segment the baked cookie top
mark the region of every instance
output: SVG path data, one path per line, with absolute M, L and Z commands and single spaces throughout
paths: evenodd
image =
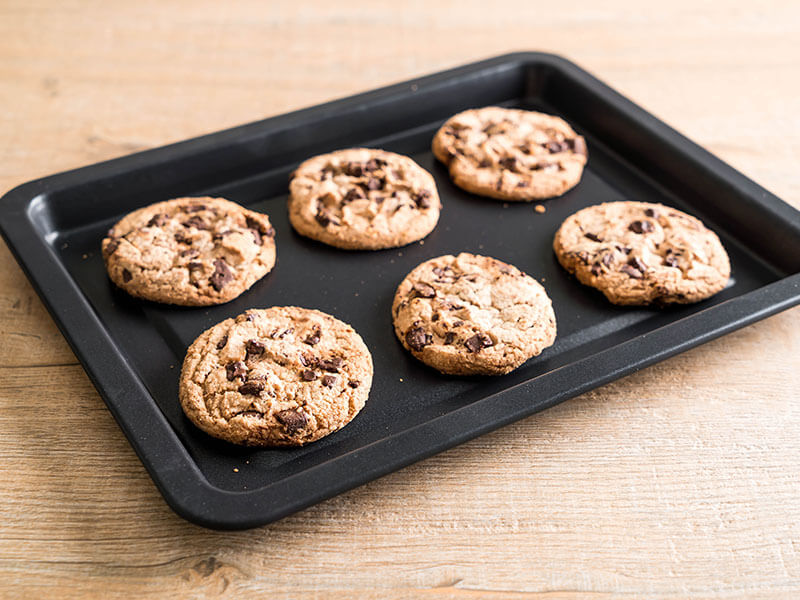
M 433 154 L 449 168 L 450 175 L 456 185 L 470 192 L 499 199 L 515 201 L 529 201 L 561 195 L 579 182 L 587 159 L 587 150 L 584 138 L 576 134 L 568 124 L 560 118 L 538 112 L 497 107 L 487 107 L 461 112 L 448 119 L 435 135 L 433 142 Z
M 623 305 L 690 303 L 707 298 L 723 289 L 730 275 L 729 258 L 717 235 L 705 227 L 699 219 L 673 208 L 659 204 L 626 201 L 606 203 L 585 208 L 567 218 L 556 233 L 553 244 L 555 253 L 563 268 L 576 275 L 580 282 L 601 290 L 612 303 Z
M 411 271 L 398 287 L 392 306 L 395 333 L 404 347 L 420 360 L 445 374 L 466 375 L 478 374 L 497 375 L 508 373 L 553 343 L 556 335 L 556 322 L 550 298 L 538 282 L 515 267 L 490 257 L 462 253 L 457 256 L 447 255 L 428 260 Z
M 438 221 L 441 204 L 433 177 L 408 157 L 382 150 L 354 148 L 316 156 L 302 163 L 293 174 L 290 186 L 289 215 L 292 225 L 300 234 L 336 247 L 348 249 L 379 249 L 402 246 L 421 239 L 433 230 Z
M 234 318 L 228 319 L 203 332 L 188 348 L 181 372 L 179 395 L 183 411 L 193 423 L 212 436 L 235 443 L 253 446 L 297 446 L 314 441 L 339 429 L 352 420 L 365 404 L 371 387 L 373 368 L 371 355 L 361 338 L 349 325 L 323 312 L 297 307 L 274 307 L 266 309 L 252 309 Z
M 115 284 L 133 296 L 159 302 L 191 306 L 209 305 L 227 302 L 237 297 L 273 268 L 276 256 L 274 230 L 267 215 L 252 211 L 222 198 L 180 198 L 156 203 L 130 213 L 112 227 L 102 242 L 102 254 L 109 276 Z

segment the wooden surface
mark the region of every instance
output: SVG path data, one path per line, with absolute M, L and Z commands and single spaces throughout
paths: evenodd
M 0 595 L 4 598 L 267 596 L 271 598 L 791 598 L 800 596 L 800 311 L 793 309 L 261 529 L 234 533 L 209 532 L 179 519 L 166 505 L 5 246 L 0 244 Z M 253 120 L 496 54 L 519 49 L 543 49 L 568 56 L 794 205 L 800 208 L 800 3 L 790 0 L 770 3 L 677 1 L 655 5 L 639 1 L 515 2 L 217 2 L 4 0 L 0 10 L 0 190 L 33 178 Z

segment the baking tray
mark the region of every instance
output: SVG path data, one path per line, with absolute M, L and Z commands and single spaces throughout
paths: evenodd
M 170 506 L 186 519 L 211 528 L 236 529 L 262 525 L 798 303 L 800 295 L 800 213 L 563 58 L 541 53 L 517 52 L 270 119 L 30 182 L 10 191 L 0 202 L 0 226 L 3 236 Z M 345 429 L 302 449 L 260 449 L 238 448 L 205 435 L 185 419 L 178 404 L 178 375 L 186 347 L 204 329 L 247 308 L 294 304 L 324 310 L 353 325 L 373 352 L 375 380 L 366 409 Z M 494 378 L 444 377 L 411 357 L 394 338 L 389 308 L 396 286 L 415 265 L 433 256 L 461 251 L 490 255 L 513 264 L 542 281 L 554 303 L 559 328 L 556 344 L 510 375 Z M 221 195 L 269 215 L 276 230 L 278 260 L 274 271 L 235 301 L 213 308 L 170 307 L 136 300 L 114 288 L 106 276 L 99 250 L 104 233 L 121 215 L 145 205 L 180 195 Z M 559 267 L 550 248 L 553 235 L 563 218 L 586 206 L 615 199 L 661 202 L 697 215 L 720 235 L 732 259 L 732 278 L 727 288 L 713 298 L 695 305 L 663 309 L 614 307 L 598 292 L 580 284 Z M 411 156 L 435 176 L 444 207 L 438 226 L 422 243 L 380 252 L 345 252 L 299 237 L 289 226 L 286 210 L 288 174 L 310 155 L 352 146 L 379 147 Z M 459 111 L 491 104 L 542 110 L 562 116 L 588 141 L 589 161 L 581 184 L 563 196 L 545 203 L 546 212 L 538 215 L 530 204 L 505 203 L 468 194 L 455 187 L 430 152 L 431 136 L 446 118 Z

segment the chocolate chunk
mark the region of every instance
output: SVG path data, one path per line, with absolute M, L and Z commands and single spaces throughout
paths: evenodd
M 224 335 L 217 344 L 217 349 L 221 349 L 224 348 L 228 341 L 228 335 Z
M 638 220 L 630 223 L 628 229 L 633 232 L 638 234 L 647 233 L 654 231 L 654 227 L 650 221 L 642 221 Z
M 485 334 L 477 333 L 465 341 L 465 345 L 470 352 L 478 352 L 484 348 L 493 346 L 493 343 L 490 337 Z
M 517 159 L 512 156 L 504 157 L 499 160 L 499 164 L 503 167 L 507 169 L 512 171 L 516 171 L 516 167 Z
M 413 292 L 416 297 L 430 298 L 435 297 L 436 293 L 435 289 L 429 284 L 422 282 L 420 282 L 413 285 Z
M 107 245 L 104 253 L 106 257 L 114 253 L 120 244 L 120 239 L 112 239 L 110 243 Z
M 658 218 L 658 212 L 651 208 L 648 208 L 644 210 L 644 214 L 647 216 L 651 218 Z
M 206 205 L 202 204 L 193 204 L 187 205 L 182 207 L 182 210 L 187 213 L 193 213 L 202 211 L 207 209 Z
M 258 245 L 262 245 L 263 243 L 262 237 L 258 229 L 252 228 L 248 229 L 252 234 L 254 238 L 255 243 Z
M 247 369 L 244 363 L 240 361 L 236 361 L 238 362 L 233 362 L 226 365 L 226 372 L 228 381 L 233 381 L 237 377 L 244 377 L 247 371 Z
M 322 378 L 321 382 L 324 387 L 333 387 L 336 381 L 336 376 L 327 374 L 322 377 Z
M 320 342 L 321 337 L 321 333 L 320 329 L 316 328 L 310 335 L 305 338 L 304 343 L 313 346 Z
M 596 234 L 587 232 L 583 234 L 585 235 L 584 236 L 589 239 L 596 242 L 602 242 L 602 239 L 597 236 Z
M 383 189 L 384 185 L 384 180 L 372 177 L 367 180 L 366 187 L 369 190 L 378 190 Z
M 405 334 L 405 340 L 409 347 L 416 351 L 421 351 L 426 346 L 432 343 L 432 337 L 430 334 L 426 333 L 424 329 L 420 327 L 413 327 Z
M 122 272 L 122 278 L 125 283 L 131 281 L 132 277 L 132 276 L 131 272 L 127 269 L 123 269 Z
M 585 157 L 587 156 L 587 149 L 585 141 L 582 137 L 578 137 L 567 141 L 569 145 L 574 153 L 582 155 Z
M 361 164 L 352 162 L 344 164 L 344 170 L 345 174 L 355 177 L 361 177 L 363 174 L 363 169 Z
M 265 387 L 263 383 L 256 381 L 247 381 L 242 385 L 238 388 L 238 392 L 245 395 L 258 395 Z
M 302 371 L 300 375 L 303 380 L 306 381 L 314 381 L 317 377 L 316 373 L 312 370 L 311 369 L 307 369 Z
M 356 187 L 352 187 L 354 188 L 350 188 L 343 198 L 343 202 L 346 203 L 356 200 L 364 198 L 364 195 L 360 188 Z
M 174 235 L 174 239 L 179 243 L 187 244 L 191 244 L 192 240 L 182 232 L 176 232 Z
M 568 149 L 570 145 L 566 142 L 552 141 L 544 145 L 547 150 L 551 153 L 559 153 L 564 151 Z
M 149 227 L 161 227 L 166 223 L 168 219 L 166 215 L 161 213 L 158 213 L 149 220 L 146 226 Z
M 339 221 L 327 210 L 324 208 L 320 207 L 315 217 L 317 222 L 324 227 L 326 227 L 330 224 L 338 225 Z
M 280 411 L 275 414 L 276 419 L 283 425 L 287 434 L 292 434 L 305 427 L 307 423 L 307 419 L 305 415 L 298 411 L 289 409 Z
M 313 367 L 317 365 L 319 361 L 317 358 L 311 355 L 300 354 L 299 359 L 303 366 L 309 366 Z
M 334 357 L 330 359 L 319 360 L 318 363 L 319 368 L 329 372 L 338 372 L 339 368 L 343 365 L 343 359 L 340 357 Z
M 448 331 L 445 335 L 444 342 L 445 345 L 450 345 L 454 342 L 456 338 L 456 334 L 452 331 Z
M 193 258 L 198 256 L 199 255 L 199 251 L 195 249 L 190 248 L 182 251 L 179 253 L 181 257 Z
M 413 197 L 413 200 L 418 208 L 428 208 L 431 206 L 430 197 L 431 199 L 431 194 L 429 190 L 422 190 Z
M 631 266 L 626 264 L 621 267 L 620 272 L 627 274 L 630 278 L 639 279 L 643 278 L 642 272 Z
M 348 386 L 354 389 L 359 387 L 361 382 L 357 380 L 351 380 L 348 382 Z
M 630 257 L 627 264 L 642 272 L 645 272 L 647 268 L 645 264 L 640 258 L 636 257 Z
M 383 165 L 379 164 L 384 162 L 373 158 L 368 160 L 364 166 L 364 170 L 368 172 L 374 171 L 379 169 Z
M 602 269 L 599 263 L 594 263 L 591 268 L 591 272 L 594 276 L 598 276 L 602 271 Z
M 187 266 L 190 271 L 197 270 L 203 270 L 203 263 L 196 261 L 191 261 L 193 262 L 189 262 Z
M 214 271 L 209 279 L 210 284 L 216 291 L 220 291 L 224 286 L 231 282 L 234 278 L 233 273 L 225 261 L 220 258 L 214 259 Z
M 266 348 L 266 344 L 254 339 L 252 339 L 246 342 L 246 348 L 247 360 L 252 356 L 258 356 L 264 353 Z
M 193 216 L 182 223 L 184 227 L 190 228 L 192 227 L 199 230 L 206 230 L 210 228 L 201 217 L 197 216 Z

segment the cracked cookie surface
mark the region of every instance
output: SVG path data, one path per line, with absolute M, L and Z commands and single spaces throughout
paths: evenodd
M 561 118 L 534 111 L 496 107 L 486 107 L 461 112 L 448 119 L 433 137 L 433 154 L 448 167 L 451 177 L 456 185 L 472 193 L 509 201 L 530 201 L 558 196 L 575 186 L 580 180 L 588 156 L 584 138 L 580 136 Z
M 294 173 L 290 184 L 289 217 L 293 226 L 300 234 L 339 248 L 374 250 L 402 246 L 421 239 L 434 229 L 438 221 L 441 204 L 433 177 L 408 157 L 376 149 L 354 148 L 316 156 L 302 163 Z
M 183 411 L 193 423 L 210 435 L 233 443 L 251 446 L 299 446 L 319 439 L 341 428 L 351 421 L 365 405 L 372 384 L 373 367 L 371 355 L 360 336 L 347 324 L 323 312 L 297 307 L 273 307 L 266 309 L 251 309 L 235 318 L 227 319 L 204 332 L 189 346 L 182 368 L 179 394 Z
M 394 297 L 392 312 L 395 332 L 402 345 L 418 359 L 445 374 L 464 375 L 501 375 L 513 370 L 554 342 L 556 335 L 556 323 L 551 301 L 544 289 L 538 282 L 515 267 L 490 257 L 462 253 L 457 256 L 447 255 L 431 259 L 414 268 L 400 284 Z
M 270 271 L 276 262 L 274 231 L 267 215 L 249 210 L 237 204 L 221 198 L 202 197 L 174 199 L 153 204 L 128 214 L 111 228 L 102 242 L 102 255 L 110 278 L 118 286 L 135 297 L 165 303 L 192 306 L 213 305 L 227 302 L 237 297 Z
M 693 303 L 709 297 L 724 289 L 730 275 L 729 258 L 717 235 L 705 227 L 699 219 L 673 208 L 659 204 L 625 201 L 606 203 L 585 208 L 567 218 L 556 233 L 553 244 L 554 251 L 561 265 L 582 283 L 600 290 L 613 304 L 630 305 Z

